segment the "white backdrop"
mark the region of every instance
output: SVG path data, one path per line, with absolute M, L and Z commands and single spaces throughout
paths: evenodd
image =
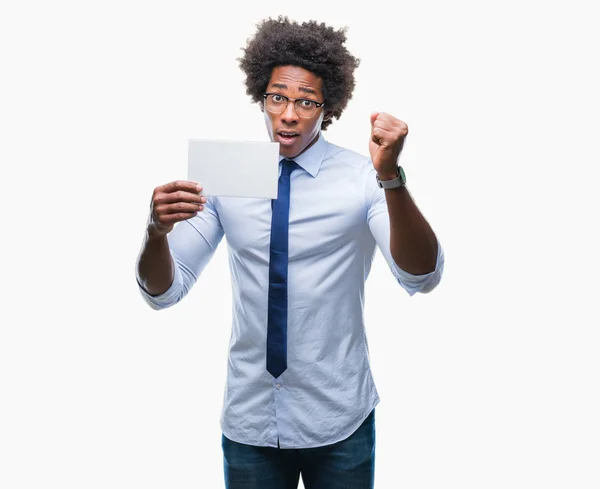
M 584 2 L 408 2 L 330 3 L 321 1 L 232 3 L 111 1 L 5 2 L 0 8 L 0 153 L 2 228 L 2 309 L 0 339 L 0 488 L 223 488 L 219 422 L 232 312 L 225 240 L 199 282 L 182 304 L 157 313 L 143 303 L 134 278 L 134 265 L 143 234 L 152 188 L 185 175 L 188 137 L 268 140 L 261 113 L 246 95 L 236 59 L 259 19 L 285 14 L 298 21 L 315 19 L 337 27 L 349 26 L 347 47 L 361 59 L 354 96 L 343 116 L 324 133 L 329 141 L 368 155 L 369 113 L 385 110 L 408 123 L 410 130 L 402 159 L 412 195 L 443 243 L 447 260 L 444 280 L 432 294 L 410 297 L 396 286 L 379 253 L 367 284 L 366 317 L 373 371 L 382 401 L 377 410 L 376 488 L 600 488 L 599 316 L 593 303 L 598 287 L 597 185 L 599 113 L 596 22 Z

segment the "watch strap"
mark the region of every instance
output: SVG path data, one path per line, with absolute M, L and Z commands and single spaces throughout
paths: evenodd
M 402 167 L 398 166 L 397 169 L 397 178 L 390 180 L 383 180 L 385 181 L 380 180 L 378 175 L 376 175 L 377 184 L 380 188 L 387 189 L 391 189 L 400 187 L 405 185 L 406 181 L 406 178 Z

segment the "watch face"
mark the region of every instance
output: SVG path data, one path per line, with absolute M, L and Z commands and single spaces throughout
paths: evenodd
M 405 183 L 406 181 L 406 177 L 403 168 L 400 166 L 398 166 L 398 174 L 402 182 Z

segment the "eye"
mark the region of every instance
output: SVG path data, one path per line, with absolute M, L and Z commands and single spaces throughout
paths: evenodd
M 304 99 L 300 101 L 303 108 L 310 108 L 315 102 L 310 100 Z
M 278 94 L 272 94 L 272 97 L 273 101 L 279 103 L 284 101 L 284 97 Z

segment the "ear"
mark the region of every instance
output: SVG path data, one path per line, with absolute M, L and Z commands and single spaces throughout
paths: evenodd
M 326 112 L 325 116 L 324 117 L 324 121 L 328 121 L 332 119 L 333 115 L 334 115 L 333 112 Z

